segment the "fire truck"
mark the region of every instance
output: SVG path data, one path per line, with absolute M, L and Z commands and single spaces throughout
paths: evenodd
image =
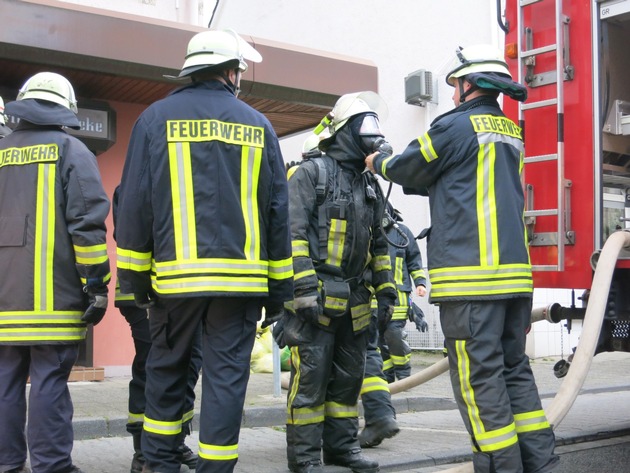
M 528 100 L 521 104 L 506 98 L 504 111 L 523 128 L 525 147 L 523 182 L 526 198 L 525 220 L 529 239 L 535 287 L 571 289 L 578 294 L 569 308 L 553 303 L 547 310 L 546 319 L 557 323 L 564 320 L 570 330 L 572 320 L 584 318 L 588 301 L 594 289 L 593 276 L 600 252 L 611 235 L 630 228 L 630 0 L 506 0 L 504 17 L 498 16 L 499 25 L 506 33 L 506 54 L 513 77 L 528 87 Z M 595 354 L 605 351 L 630 351 L 630 249 L 622 249 L 614 265 Z M 557 376 L 561 376 L 563 366 L 557 365 Z

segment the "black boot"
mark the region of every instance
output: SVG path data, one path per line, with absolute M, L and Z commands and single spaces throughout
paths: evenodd
M 10 470 L 7 470 L 6 473 L 31 473 L 31 470 L 27 467 L 24 465 L 23 465 L 20 467 L 14 468 Z
M 385 439 L 395 436 L 400 430 L 396 421 L 392 416 L 388 418 L 380 419 L 372 424 L 366 425 L 358 436 L 361 448 L 369 448 L 377 446 Z
M 333 455 L 324 451 L 324 463 L 327 465 L 336 465 L 346 467 L 351 469 L 353 473 L 375 473 L 379 471 L 379 467 L 378 462 L 369 459 L 363 456 L 360 448 L 355 448 L 346 453 Z
M 312 460 L 307 462 L 299 463 L 289 463 L 288 467 L 291 472 L 296 473 L 323 473 L 323 469 L 321 463 L 321 461 L 317 460 Z
M 195 470 L 197 463 L 197 456 L 183 441 L 178 448 L 178 458 L 182 464 L 186 465 L 190 470 Z
M 141 473 L 145 462 L 145 459 L 141 451 L 141 434 L 133 434 L 133 441 L 134 453 L 131 464 L 130 469 L 130 473 Z

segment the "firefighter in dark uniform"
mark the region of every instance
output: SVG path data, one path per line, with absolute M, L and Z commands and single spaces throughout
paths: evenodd
M 429 194 L 432 226 L 428 242 L 428 264 L 431 283 L 430 302 L 439 303 L 442 328 L 445 336 L 454 394 L 472 442 L 475 472 L 514 472 L 541 473 L 551 471 L 558 459 L 554 454 L 554 435 L 543 410 L 525 349 L 526 330 L 530 322 L 533 286 L 523 217 L 524 197 L 520 177 L 523 164 L 522 130 L 504 115 L 497 101 L 500 92 L 518 100 L 526 99 L 526 88 L 512 80 L 501 51 L 489 45 L 478 45 L 459 50 L 446 82 L 455 88 L 453 98 L 456 108 L 434 120 L 428 132 L 412 142 L 401 155 L 389 157 L 376 154 L 368 156 L 366 164 L 385 178 L 402 185 L 410 192 Z
M 85 339 L 88 324 L 99 324 L 107 308 L 107 284 L 111 278 L 107 253 L 105 220 L 109 212 L 110 204 L 103 188 L 95 156 L 79 140 L 65 132 L 63 127 L 80 128 L 74 91 L 69 81 L 57 73 L 41 72 L 27 80 L 15 101 L 7 104 L 6 113 L 21 120 L 13 132 L 0 141 L 0 271 L 4 276 L 0 289 L 0 462 L 1 472 L 24 473 L 31 471 L 25 466 L 28 448 L 32 472 L 77 473 L 82 471 L 72 464 L 73 430 L 72 423 L 73 407 L 67 383 L 78 354 L 80 342 Z M 30 386 L 27 420 L 26 384 L 30 375 Z
M 6 125 L 6 117 L 4 113 L 4 108 L 5 108 L 3 99 L 0 96 L 0 139 L 1 139 L 11 133 L 11 129 Z
M 146 406 L 143 424 L 142 451 L 146 461 L 143 472 L 176 473 L 181 468 L 177 449 L 184 435 L 186 389 L 193 342 L 198 326 L 202 324 L 202 389 L 197 472 L 232 472 L 238 459 L 238 438 L 257 324 L 264 305 L 268 322 L 281 316 L 293 293 L 287 185 L 279 142 L 267 118 L 237 98 L 241 75 L 247 68 L 246 59 L 259 62 L 260 54 L 232 30 L 200 32 L 189 41 L 186 59 L 179 78 L 192 78 L 192 82 L 145 109 L 133 128 L 120 187 L 116 232 L 118 257 L 117 264 L 121 292 L 133 293 L 137 306 L 148 309 L 152 344 L 146 364 Z
M 130 473 L 141 473 L 145 460 L 141 450 L 141 437 L 146 401 L 145 393 L 146 379 L 146 363 L 151 345 L 150 329 L 147 310 L 136 306 L 133 294 L 125 294 L 120 291 L 118 280 L 116 283 L 114 304 L 129 325 L 134 345 L 134 357 L 132 363 L 128 402 L 129 409 L 126 430 L 132 435 L 134 452 L 130 469 Z M 190 434 L 192 420 L 194 416 L 195 388 L 198 379 L 202 361 L 201 346 L 201 334 L 200 330 L 194 341 L 187 383 L 186 398 L 182 428 L 186 434 Z M 191 469 L 195 469 L 197 456 L 183 441 L 178 448 L 182 463 Z M 116 235 L 115 227 L 116 223 L 119 187 L 116 187 L 113 197 L 112 203 L 114 226 L 114 239 Z
M 288 467 L 293 473 L 322 472 L 321 453 L 322 447 L 324 463 L 345 466 L 356 472 L 378 472 L 378 463 L 363 456 L 358 440 L 358 398 L 364 375 L 372 285 L 379 303 L 381 318 L 391 317 L 395 294 L 386 240 L 378 230 L 384 203 L 374 176 L 364 172 L 363 158 L 375 148 L 375 142 L 385 142 L 379 127 L 377 111 L 385 105 L 374 91 L 343 95 L 333 108 L 332 135 L 320 142 L 319 147 L 326 153 L 319 157 L 303 161 L 289 180 L 291 228 L 295 285 L 292 313 L 284 323 L 284 340 L 291 349 L 291 378 L 288 397 L 287 436 Z M 366 278 L 371 273 L 371 285 Z
M 426 294 L 426 280 L 419 247 L 410 229 L 402 223 L 402 217 L 399 212 L 390 205 L 383 223 L 384 228 L 390 241 L 389 249 L 392 268 L 397 289 L 397 298 L 392 319 L 379 333 L 379 346 L 384 365 L 383 370 L 388 382 L 392 382 L 406 378 L 411 375 L 411 349 L 405 338 L 404 330 L 408 319 L 413 319 L 413 315 L 410 316 L 410 295 L 415 285 L 416 296 L 423 298 Z

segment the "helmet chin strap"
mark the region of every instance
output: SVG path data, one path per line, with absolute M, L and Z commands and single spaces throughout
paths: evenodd
M 465 79 L 462 77 L 458 77 L 460 78 L 457 78 L 460 95 L 459 101 L 461 105 L 462 104 L 463 104 L 468 96 L 479 88 L 477 85 L 469 82 L 470 86 L 470 88 L 466 91 L 464 91 L 464 85 Z
M 241 71 L 238 68 L 234 70 L 236 75 L 235 82 L 232 82 L 229 77 L 229 74 L 225 74 L 223 70 L 219 74 L 225 81 L 228 86 L 232 91 L 237 98 L 240 92 L 240 87 L 236 84 L 240 84 Z

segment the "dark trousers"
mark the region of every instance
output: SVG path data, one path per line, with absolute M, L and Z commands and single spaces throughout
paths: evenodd
M 391 395 L 389 390 L 388 383 L 383 372 L 383 361 L 378 348 L 378 338 L 377 319 L 374 314 L 371 318 L 370 326 L 368 332 L 369 337 L 366 354 L 365 374 L 361 391 L 361 399 L 364 412 L 365 424 L 369 425 L 383 419 L 395 417 L 395 410 L 391 402 Z
M 379 347 L 381 351 L 381 355 L 385 366 L 383 370 L 386 379 L 389 383 L 409 377 L 411 374 L 411 365 L 410 361 L 411 349 L 404 336 L 404 329 L 408 319 L 396 319 L 389 322 L 384 334 L 380 334 L 380 338 Z
M 292 352 L 291 377 L 288 400 L 287 437 L 287 457 L 290 465 L 320 459 L 321 449 L 334 455 L 346 453 L 354 448 L 359 448 L 358 436 L 358 399 L 364 375 L 367 340 L 367 330 L 355 335 L 349 313 L 331 321 L 329 329 L 325 330 L 295 316 L 289 319 L 285 326 L 285 338 Z
M 440 310 L 441 322 L 448 354 L 453 391 L 464 423 L 471 437 L 475 472 L 544 473 L 558 460 L 553 452 L 555 443 L 553 432 L 544 415 L 529 360 L 525 353 L 526 330 L 530 322 L 531 312 L 531 298 L 515 298 L 502 300 L 480 301 L 442 302 Z
M 250 369 L 250 358 L 256 331 L 256 323 L 261 314 L 261 303 L 258 299 L 236 298 L 165 298 L 159 300 L 157 306 L 149 311 L 152 345 L 146 365 L 147 373 L 145 420 L 142 438 L 142 450 L 148 464 L 153 470 L 165 473 L 178 473 L 180 468 L 177 456 L 177 448 L 184 434 L 182 427 L 185 410 L 185 395 L 191 358 L 198 325 L 202 323 L 202 392 L 199 435 L 199 459 L 196 469 L 197 473 L 217 472 L 232 473 L 238 458 L 238 440 L 245 396 Z
M 30 455 L 30 461 L 33 473 L 56 473 L 68 470 L 72 464 L 73 429 L 72 425 L 73 407 L 67 383 L 70 373 L 78 354 L 78 344 L 70 345 L 0 346 L 0 470 L 4 471 L 23 465 L 27 457 L 27 444 Z M 27 414 L 26 386 L 30 374 L 30 386 Z
M 146 310 L 133 306 L 120 306 L 119 310 L 130 326 L 135 352 L 132 364 L 132 377 L 129 384 L 129 409 L 128 422 L 126 426 L 128 432 L 135 437 L 141 435 L 146 403 L 145 393 L 146 379 L 146 364 L 151 346 L 150 328 Z M 198 379 L 202 361 L 201 344 L 201 328 L 199 328 L 197 337 L 195 339 L 191 355 L 191 360 L 185 398 L 184 410 L 187 420 L 184 424 L 184 430 L 192 420 L 192 413 L 194 409 L 195 395 L 195 387 Z

